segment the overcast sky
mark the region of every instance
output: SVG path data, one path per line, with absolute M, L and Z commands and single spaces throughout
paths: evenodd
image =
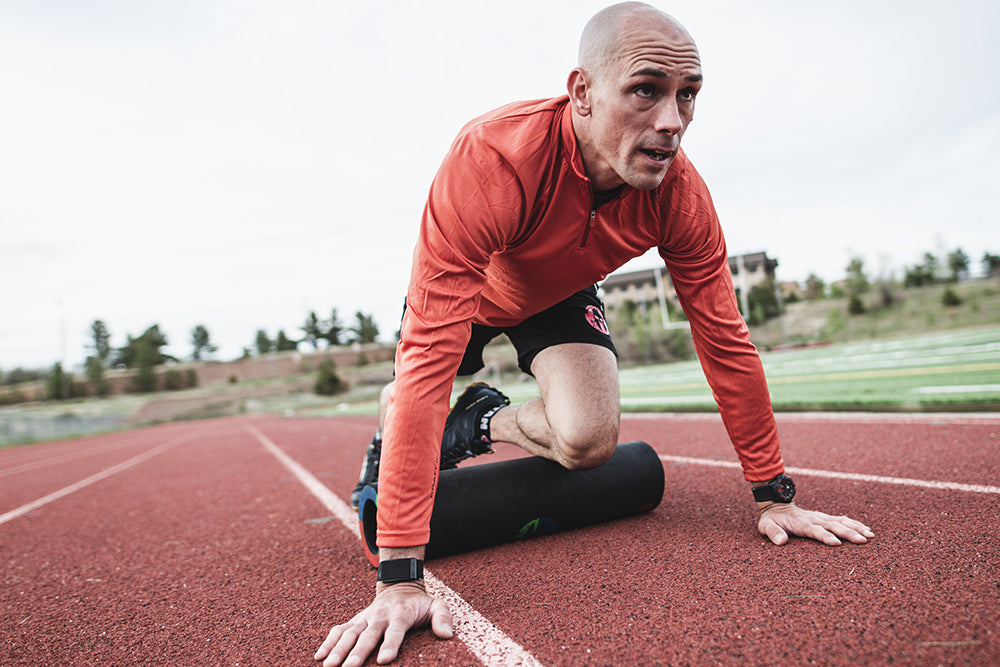
M 117 347 L 155 322 L 166 332 L 174 356 L 189 357 L 191 329 L 204 324 L 226 360 L 252 346 L 257 328 L 294 337 L 310 309 L 325 318 L 336 307 L 345 326 L 358 310 L 374 315 L 386 341 L 396 331 L 420 214 L 431 179 L 455 133 L 468 119 L 510 101 L 561 95 L 584 23 L 606 3 L 589 0 L 487 0 L 400 2 L 193 0 L 0 0 L 0 369 L 82 364 L 91 321 L 103 318 Z M 983 252 L 1000 253 L 1000 51 L 1000 3 L 991 0 L 810 2 L 680 0 L 656 5 L 682 20 L 699 44 L 706 81 L 684 147 L 712 190 L 732 254 L 762 250 L 778 260 L 781 280 L 840 279 L 851 256 L 861 256 L 871 274 L 901 272 L 929 250 L 941 256 L 961 246 L 978 273 Z M 654 255 L 628 264 L 629 269 L 654 267 Z

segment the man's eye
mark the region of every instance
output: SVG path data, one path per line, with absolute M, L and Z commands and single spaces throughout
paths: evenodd
M 679 96 L 681 100 L 686 101 L 693 101 L 696 95 L 696 91 L 692 88 L 687 88 L 679 92 Z
M 634 93 L 640 97 L 646 98 L 651 97 L 655 94 L 655 90 L 653 86 L 647 85 L 636 86 Z

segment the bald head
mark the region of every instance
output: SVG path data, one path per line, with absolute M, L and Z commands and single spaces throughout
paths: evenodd
M 681 24 L 671 16 L 647 4 L 640 2 L 624 2 L 607 7 L 593 16 L 584 28 L 579 45 L 578 66 L 593 77 L 598 77 L 621 56 L 621 43 L 627 35 L 639 29 L 647 29 L 659 30 L 676 38 L 694 44 L 693 40 Z
M 672 17 L 644 3 L 627 2 L 608 7 L 594 16 L 584 30 L 580 44 L 579 65 L 571 71 L 567 82 L 573 125 L 586 174 L 595 190 L 609 190 L 624 183 L 637 189 L 650 190 L 659 186 L 680 149 L 680 140 L 694 115 L 695 99 L 702 86 L 702 71 L 697 48 L 687 31 Z

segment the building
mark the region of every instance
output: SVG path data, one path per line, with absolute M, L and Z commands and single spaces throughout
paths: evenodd
M 662 313 L 666 313 L 668 303 L 676 307 L 678 302 L 669 274 L 664 266 L 653 269 L 612 274 L 601 283 L 602 298 L 608 312 L 611 313 L 625 302 L 630 301 L 643 310 L 654 304 L 658 304 Z M 748 309 L 746 301 L 751 289 L 769 278 L 773 278 L 778 264 L 777 260 L 766 256 L 766 251 L 728 257 L 728 261 L 737 295 L 740 301 L 741 309 L 745 316 Z
M 801 284 L 796 281 L 784 281 L 780 283 L 780 292 L 783 298 L 786 302 L 801 301 L 805 299 L 806 293 Z

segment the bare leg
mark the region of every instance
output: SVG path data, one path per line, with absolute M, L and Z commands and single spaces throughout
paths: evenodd
M 381 453 L 381 435 L 388 405 L 394 390 L 394 382 L 390 382 L 380 393 L 378 423 L 378 427 L 370 443 L 367 447 L 358 482 L 351 494 L 351 505 L 357 508 L 362 493 L 366 485 L 377 483 L 378 470 Z
M 541 392 L 541 397 L 517 406 L 509 406 L 496 413 L 490 423 L 491 439 L 516 444 L 532 454 L 551 459 L 570 469 L 583 469 L 595 467 L 605 462 L 614 453 L 619 433 L 620 408 L 617 363 L 614 353 L 598 344 L 570 343 L 547 348 L 537 355 L 531 366 Z
M 380 432 L 383 430 L 386 415 L 389 403 L 393 394 L 395 381 L 393 380 L 383 388 L 380 394 L 378 420 L 378 428 Z

